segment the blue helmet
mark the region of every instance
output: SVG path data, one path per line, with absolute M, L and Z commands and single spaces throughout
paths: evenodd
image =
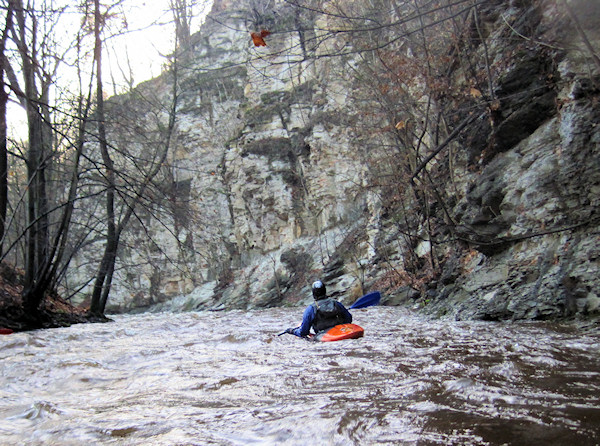
M 318 300 L 326 297 L 326 288 L 322 281 L 320 280 L 316 280 L 312 285 L 312 293 L 315 300 Z

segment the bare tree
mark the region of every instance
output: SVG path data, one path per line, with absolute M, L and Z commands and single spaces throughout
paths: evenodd
M 7 107 L 9 96 L 5 86 L 5 79 L 8 62 L 5 52 L 7 40 L 12 27 L 13 15 L 13 7 L 7 8 L 5 22 L 0 39 L 0 240 L 4 240 L 5 224 L 7 214 L 8 198 L 8 175 L 7 130 Z M 0 256 L 3 251 L 3 244 L 0 242 Z
M 338 58 L 341 69 L 338 75 L 349 85 L 347 96 L 361 118 L 347 121 L 357 136 L 353 140 L 357 153 L 362 155 L 372 192 L 379 192 L 384 213 L 400 216 L 395 222 L 400 235 L 404 240 L 406 269 L 412 271 L 422 270 L 431 275 L 439 274 L 445 251 L 438 246 L 453 237 L 439 236 L 441 232 L 453 234 L 455 223 L 448 204 L 452 191 L 441 186 L 451 177 L 449 167 L 453 161 L 449 150 L 475 120 L 484 120 L 497 103 L 493 87 L 495 75 L 487 48 L 479 9 L 485 7 L 486 1 L 458 0 L 448 2 L 413 0 L 327 1 L 307 1 L 285 0 L 285 6 L 275 11 L 252 7 L 249 15 L 256 24 L 269 22 L 277 34 L 298 34 L 297 47 L 278 47 L 268 55 L 273 63 L 315 65 L 324 58 Z M 471 83 L 471 90 L 465 93 L 452 91 L 450 81 L 453 70 L 465 73 Z M 458 49 L 466 42 L 473 44 L 472 54 L 465 54 Z M 270 65 L 262 63 L 265 78 L 269 75 Z M 478 45 L 484 57 L 476 56 Z
M 58 61 L 48 58 L 47 48 L 39 47 L 42 45 L 34 34 L 39 28 L 38 18 L 32 9 L 25 9 L 22 0 L 11 0 L 9 6 L 15 15 L 16 26 L 12 27 L 12 39 L 16 46 L 20 57 L 23 80 L 23 89 L 14 81 L 10 87 L 16 90 L 27 113 L 28 133 L 28 149 L 26 161 L 28 182 L 27 219 L 27 253 L 25 269 L 24 306 L 27 313 L 35 313 L 44 295 L 43 290 L 44 286 L 40 281 L 43 271 L 50 262 L 49 255 L 49 211 L 46 178 L 52 151 L 52 134 L 49 120 L 50 114 L 49 93 Z
M 153 130 L 140 129 L 141 116 L 131 119 L 131 128 L 147 139 L 142 142 L 145 149 L 152 146 L 157 149 L 152 153 L 140 153 L 134 142 L 117 139 L 115 122 L 106 117 L 103 81 L 103 28 L 114 13 L 115 2 L 103 8 L 99 0 L 82 2 L 78 7 L 83 17 L 81 29 L 72 43 L 64 42 L 61 48 L 52 34 L 65 9 L 54 9 L 51 2 L 45 3 L 37 10 L 32 3 L 24 5 L 22 0 L 6 0 L 7 14 L 1 43 L 3 49 L 7 43 L 12 53 L 12 59 L 2 51 L 1 68 L 2 78 L 27 112 L 28 139 L 21 150 L 15 143 L 10 155 L 13 183 L 9 192 L 14 201 L 4 200 L 11 212 L 5 229 L 1 242 L 5 248 L 2 257 L 25 265 L 26 277 L 23 299 L 26 317 L 32 320 L 38 318 L 40 305 L 48 292 L 60 286 L 72 259 L 92 242 L 101 238 L 107 242 L 95 275 L 90 313 L 96 316 L 103 314 L 110 291 L 119 249 L 122 245 L 122 236 L 132 219 L 142 222 L 138 212 L 141 205 L 152 207 L 160 200 L 161 184 L 155 184 L 157 176 L 164 170 L 167 153 L 174 142 L 178 91 L 176 54 L 164 79 L 172 78 L 172 97 L 155 108 Z M 79 94 L 51 94 L 52 89 L 59 91 L 58 67 L 69 51 L 74 51 L 73 62 L 79 82 Z M 98 214 L 98 196 L 106 197 L 104 210 Z M 93 50 L 87 53 L 86 42 L 91 34 L 94 38 Z M 58 96 L 66 102 L 61 105 L 49 101 Z M 80 290 L 90 279 L 76 286 Z M 6 104 L 8 93 L 0 98 Z M 119 125 L 128 125 L 124 119 Z M 0 155 L 9 151 L 0 149 Z
M 176 38 L 181 46 L 186 47 L 190 45 L 191 29 L 191 23 L 193 15 L 192 12 L 193 0 L 169 0 L 170 8 L 174 18 Z
M 24 317 L 34 322 L 39 319 L 39 307 L 46 296 L 56 285 L 68 262 L 69 233 L 79 181 L 79 161 L 82 157 L 85 137 L 83 130 L 91 104 L 91 91 L 78 97 L 71 95 L 77 105 L 73 108 L 66 101 L 62 110 L 58 103 L 51 103 L 52 90 L 57 91 L 58 69 L 72 47 L 68 42 L 58 45 L 54 34 L 65 8 L 54 8 L 52 3 L 45 3 L 39 11 L 32 2 L 25 6 L 21 0 L 10 0 L 7 5 L 7 18 L 14 17 L 12 21 L 7 20 L 4 43 L 10 43 L 17 56 L 10 58 L 3 50 L 2 59 L 2 70 L 12 93 L 27 112 L 28 138 L 22 153 L 12 152 L 11 178 L 19 179 L 21 172 L 20 161 L 24 163 L 26 172 L 24 185 L 15 182 L 4 200 L 7 207 L 10 202 L 9 195 L 15 198 L 10 218 L 3 218 L 2 259 L 11 258 L 19 266 L 19 246 L 24 245 L 25 282 L 23 292 Z M 26 211 L 23 219 L 21 210 L 24 206 Z M 79 57 L 74 66 L 80 67 Z
M 94 316 L 100 316 L 104 314 L 111 288 L 117 261 L 117 256 L 123 233 L 127 228 L 132 217 L 136 217 L 136 210 L 143 203 L 157 176 L 163 169 L 169 150 L 174 142 L 178 93 L 178 75 L 176 51 L 167 74 L 172 86 L 171 101 L 166 111 L 167 119 L 166 127 L 161 124 L 162 116 L 158 117 L 154 132 L 159 136 L 155 151 L 145 162 L 135 159 L 134 155 L 128 152 L 126 144 L 116 147 L 108 139 L 106 125 L 106 115 L 101 97 L 103 93 L 102 84 L 102 75 L 100 25 L 102 21 L 99 9 L 99 0 L 95 0 L 95 28 L 96 43 L 95 52 L 98 106 L 97 110 L 98 130 L 98 143 L 103 160 L 106 201 L 106 224 L 107 228 L 105 246 L 93 287 L 89 313 Z M 117 169 L 110 153 L 111 148 L 117 151 L 120 157 L 130 158 L 140 176 L 133 178 L 126 168 Z M 117 222 L 116 210 L 117 194 L 120 198 L 119 202 L 121 208 L 120 217 Z M 140 169 L 142 163 L 149 165 L 144 169 Z M 141 117 L 137 115 L 136 120 L 141 122 Z

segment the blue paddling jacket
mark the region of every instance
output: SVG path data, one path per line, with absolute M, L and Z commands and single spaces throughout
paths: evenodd
M 305 309 L 301 326 L 293 330 L 293 334 L 300 337 L 305 337 L 309 335 L 311 327 L 316 334 L 337 325 L 352 322 L 352 315 L 341 303 L 330 298 L 325 298 L 316 301 Z

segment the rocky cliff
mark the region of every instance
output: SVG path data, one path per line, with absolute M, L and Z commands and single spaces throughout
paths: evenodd
M 389 1 L 372 2 L 350 1 L 340 10 L 335 2 L 316 1 L 303 8 L 291 2 L 217 1 L 191 47 L 181 50 L 176 144 L 169 156 L 169 171 L 164 183 L 170 198 L 168 218 L 132 229 L 127 235 L 129 249 L 120 251 L 120 265 L 131 265 L 117 272 L 109 306 L 119 310 L 140 307 L 188 309 L 250 308 L 301 304 L 310 300 L 308 284 L 318 276 L 327 282 L 330 293 L 348 303 L 370 290 L 380 289 L 387 304 L 405 304 L 436 315 L 494 320 L 556 318 L 578 315 L 598 315 L 600 308 L 599 266 L 600 114 L 599 4 L 586 1 L 483 1 L 476 8 L 460 2 L 451 9 Z M 138 87 L 138 92 L 168 93 L 165 76 Z M 267 28 L 266 46 L 254 47 L 249 32 Z M 151 113 L 151 106 L 137 104 L 141 113 Z

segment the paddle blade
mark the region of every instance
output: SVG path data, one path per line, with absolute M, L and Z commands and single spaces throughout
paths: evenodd
M 374 291 L 363 296 L 356 301 L 349 309 L 358 309 L 378 305 L 381 299 L 381 293 L 378 291 Z

